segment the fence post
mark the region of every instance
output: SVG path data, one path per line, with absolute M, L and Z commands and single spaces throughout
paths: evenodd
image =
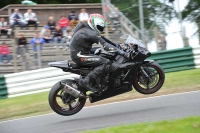
M 139 5 L 139 9 L 140 19 L 140 25 L 141 35 L 142 43 L 146 45 L 145 43 L 145 39 L 144 28 L 144 20 L 143 7 L 143 0 L 138 0 L 139 2 L 138 1 Z
M 107 19 L 107 15 L 105 9 L 106 4 L 106 0 L 101 0 L 102 6 L 102 12 L 103 16 Z M 108 38 L 109 37 L 108 32 L 108 26 L 106 26 L 105 29 L 106 38 Z
M 36 44 L 37 52 L 37 58 L 38 68 L 41 69 L 42 68 L 41 61 L 41 48 L 40 50 L 41 44 Z
M 159 50 L 159 46 L 158 42 L 159 38 L 158 27 L 154 27 L 154 35 L 157 47 L 157 52 Z
M 16 55 L 17 57 L 16 52 L 16 47 L 17 39 L 13 39 L 15 40 L 15 44 L 13 46 L 13 54 L 12 52 L 14 66 L 14 71 L 15 73 L 18 72 L 17 63 Z

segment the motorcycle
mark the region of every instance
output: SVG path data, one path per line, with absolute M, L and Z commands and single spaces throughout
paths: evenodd
M 84 106 L 88 97 L 91 103 L 93 103 L 108 98 L 128 92 L 132 91 L 134 87 L 134 89 L 140 93 L 145 94 L 151 94 L 157 92 L 163 85 L 165 79 L 165 75 L 163 70 L 161 66 L 153 60 L 145 60 L 152 55 L 143 44 L 130 35 L 126 34 L 119 38 L 123 40 L 123 44 L 120 45 L 122 50 L 129 53 L 129 59 L 112 51 L 106 51 L 100 48 L 96 49 L 94 53 L 100 56 L 107 58 L 112 61 L 111 66 L 109 70 L 109 74 L 106 74 L 96 79 L 90 83 L 92 86 L 98 88 L 98 92 L 88 93 L 86 88 L 79 86 L 79 79 L 84 78 L 94 67 L 82 67 L 68 61 L 52 62 L 48 64 L 52 67 L 56 67 L 61 69 L 65 72 L 70 72 L 81 76 L 76 78 L 71 79 L 67 79 L 57 82 L 51 89 L 49 95 L 49 103 L 52 110 L 61 115 L 67 116 L 75 114 L 79 112 Z

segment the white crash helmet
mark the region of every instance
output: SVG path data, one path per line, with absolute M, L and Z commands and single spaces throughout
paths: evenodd
M 89 19 L 88 20 L 88 24 L 91 28 L 99 33 L 101 33 L 104 29 L 106 26 L 106 19 L 104 18 L 105 17 L 100 14 L 91 14 Z

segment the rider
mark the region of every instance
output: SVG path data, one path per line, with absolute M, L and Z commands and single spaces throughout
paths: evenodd
M 82 66 L 87 66 L 95 67 L 84 79 L 80 79 L 79 85 L 93 92 L 97 91 L 97 89 L 91 86 L 90 85 L 91 81 L 96 78 L 108 73 L 111 64 L 110 60 L 100 56 L 96 55 L 90 53 L 92 46 L 95 42 L 97 44 L 100 42 L 103 46 L 105 50 L 110 51 L 115 51 L 119 54 L 126 56 L 128 56 L 123 52 L 116 48 L 116 44 L 114 43 L 99 34 L 105 29 L 106 25 L 106 20 L 102 15 L 98 14 L 91 14 L 89 19 L 87 23 L 81 22 L 79 22 L 74 31 L 70 44 L 70 54 L 72 59 L 77 65 Z

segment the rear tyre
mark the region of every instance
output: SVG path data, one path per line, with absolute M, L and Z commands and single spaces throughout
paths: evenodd
M 74 88 L 78 88 L 77 85 L 76 81 L 72 80 L 63 80 L 61 81 L 56 83 L 51 89 L 49 95 L 49 104 L 53 111 L 60 115 L 67 116 L 72 115 L 77 113 L 84 107 L 86 100 L 85 98 L 75 98 L 64 91 L 60 86 L 60 82 L 63 82 L 73 87 Z
M 134 76 L 133 86 L 137 92 L 144 94 L 152 94 L 156 92 L 163 86 L 165 79 L 165 74 L 161 66 L 155 62 L 142 66 L 144 69 L 144 70 L 149 77 L 150 78 L 147 78 L 140 68 Z

